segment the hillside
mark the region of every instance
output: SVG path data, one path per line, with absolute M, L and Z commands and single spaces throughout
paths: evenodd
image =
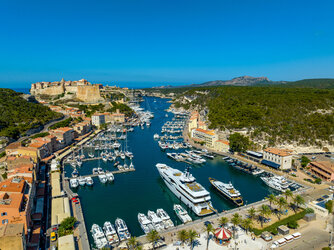
M 196 88 L 188 90 L 178 95 L 174 102 L 176 107 L 181 106 L 187 109 L 196 107 L 200 109 L 207 109 L 211 128 L 228 129 L 228 130 L 245 129 L 249 132 L 249 136 L 253 139 L 261 141 L 266 141 L 270 145 L 289 143 L 297 143 L 300 145 L 314 145 L 321 146 L 322 143 L 333 145 L 334 125 L 334 90 L 325 90 L 309 88 L 269 87 L 237 87 L 225 86 L 223 87 L 201 88 Z M 191 102 L 185 100 L 192 96 L 193 102 Z
M 5 136 L 9 137 L 16 138 L 21 134 L 32 128 L 35 128 L 46 123 L 51 120 L 59 117 L 62 115 L 52 111 L 48 108 L 38 103 L 32 103 L 27 101 L 21 96 L 22 94 L 9 89 L 0 88 L 0 136 Z
M 313 88 L 330 89 L 334 88 L 334 79 L 328 79 L 325 78 L 321 79 L 307 79 L 291 82 L 288 83 L 283 86 L 290 87 L 309 88 Z

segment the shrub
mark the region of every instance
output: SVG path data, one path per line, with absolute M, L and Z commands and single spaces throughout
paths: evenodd
M 314 213 L 314 209 L 310 208 L 306 208 L 305 211 L 306 214 Z
M 321 182 L 323 181 L 319 178 L 316 178 L 314 182 L 314 183 L 319 184 L 323 183 Z
M 48 136 L 50 134 L 47 132 L 44 132 L 36 134 L 32 136 L 31 135 L 31 139 L 35 139 L 36 138 Z
M 271 230 L 271 232 L 273 235 L 277 235 L 278 233 L 278 232 L 277 228 L 275 228 Z
M 6 172 L 2 174 L 2 178 L 5 179 L 7 179 L 7 172 Z
M 68 217 L 63 220 L 58 229 L 58 233 L 59 237 L 71 234 L 73 233 L 73 229 L 76 222 L 77 221 L 76 218 L 72 217 Z
M 334 212 L 333 211 L 333 202 L 334 201 L 330 200 L 325 203 L 325 207 L 328 211 L 330 213 Z
M 293 229 L 297 229 L 299 226 L 297 222 L 298 221 L 289 221 L 287 225 L 289 228 Z
M 6 157 L 6 152 L 4 151 L 0 153 L 0 158 L 4 157 L 5 155 Z

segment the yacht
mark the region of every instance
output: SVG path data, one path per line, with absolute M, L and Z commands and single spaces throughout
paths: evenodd
M 189 216 L 187 212 L 181 205 L 177 204 L 175 204 L 173 208 L 178 218 L 184 223 L 191 222 L 192 220 L 190 216 Z
M 86 179 L 83 177 L 79 177 L 78 180 L 80 186 L 85 186 L 86 184 Z
M 101 183 L 106 183 L 107 181 L 107 176 L 104 174 L 99 174 L 98 177 Z
M 189 167 L 187 167 L 184 173 L 176 169 L 171 168 L 165 164 L 158 163 L 156 166 L 162 179 L 163 179 L 168 188 L 185 204 L 198 216 L 205 216 L 213 213 L 216 210 L 212 207 L 210 194 L 201 184 L 197 183 L 195 178 L 189 172 Z
M 109 172 L 106 173 L 107 180 L 111 182 L 114 181 L 114 177 L 113 173 Z
M 150 211 L 149 209 L 148 214 L 148 216 L 147 216 L 149 220 L 153 223 L 153 227 L 154 226 L 156 231 L 161 232 L 163 229 L 164 231 L 164 225 L 162 221 L 157 215 L 154 211 Z
M 79 184 L 78 180 L 75 178 L 71 179 L 70 180 L 70 187 L 73 188 L 77 188 Z
M 164 225 L 165 229 L 170 229 L 168 228 L 174 227 L 174 224 L 167 213 L 161 208 L 159 209 L 157 209 L 157 214 L 160 218 L 162 221 Z
M 154 134 L 153 138 L 156 140 L 159 139 L 159 134 Z
M 132 160 L 129 167 L 130 169 L 134 169 L 134 163 L 133 165 Z
M 74 169 L 71 175 L 72 175 L 73 178 L 77 178 L 79 175 L 78 171 L 76 170 L 78 169 Z
M 94 184 L 93 179 L 89 176 L 87 177 L 86 178 L 86 183 L 88 186 L 92 186 Z
M 244 204 L 243 201 L 242 197 L 239 191 L 235 189 L 231 183 L 224 183 L 213 178 L 209 178 L 209 180 L 213 187 L 215 187 L 219 193 L 229 200 L 233 202 L 234 204 L 238 206 L 242 206 Z
M 290 185 L 287 181 L 283 176 L 273 175 L 275 176 L 264 176 L 260 177 L 265 183 L 266 184 L 270 187 L 278 191 L 283 192 L 289 189 L 289 185 Z
M 126 157 L 124 152 L 121 152 L 120 154 L 120 158 L 123 160 L 125 160 L 125 156 Z
M 104 174 L 105 173 L 103 169 L 99 167 L 97 168 L 98 174 Z
M 110 245 L 114 244 L 118 242 L 119 242 L 119 238 L 115 229 L 114 225 L 113 225 L 108 221 L 107 220 L 104 224 L 103 229 L 106 237 Z
M 117 232 L 119 236 L 120 241 L 124 241 L 125 240 L 130 239 L 131 236 L 125 223 L 122 219 L 118 218 L 117 218 L 115 222 L 115 225 Z
M 93 174 L 98 174 L 98 169 L 97 168 L 93 168 L 92 171 Z
M 145 234 L 146 234 L 155 229 L 152 223 L 147 217 L 145 214 L 139 213 L 138 214 L 138 220 L 141 226 L 141 227 Z
M 100 249 L 104 247 L 108 244 L 107 240 L 101 228 L 101 227 L 96 224 L 93 224 L 91 230 L 91 231 L 96 247 Z

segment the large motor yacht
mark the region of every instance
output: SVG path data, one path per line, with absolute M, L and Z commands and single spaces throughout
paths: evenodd
M 157 209 L 157 214 L 160 218 L 162 221 L 164 225 L 165 229 L 168 229 L 174 226 L 174 224 L 170 218 L 170 217 L 166 212 L 164 209 L 160 208 L 161 209 Z
M 105 235 L 110 245 L 114 244 L 118 242 L 119 242 L 119 238 L 117 234 L 114 226 L 108 221 L 107 220 L 104 224 L 104 227 L 103 227 Z
M 100 226 L 96 224 L 93 224 L 91 230 L 92 235 L 95 243 L 96 247 L 100 249 L 104 247 L 108 244 L 107 240 Z
M 198 216 L 205 216 L 211 214 L 216 210 L 212 207 L 210 194 L 201 184 L 197 183 L 195 178 L 189 172 L 189 167 L 187 167 L 184 173 L 176 169 L 171 168 L 165 164 L 158 163 L 156 166 L 159 172 L 161 177 L 164 181 L 167 186 L 182 202 L 192 209 L 193 212 Z
M 287 181 L 283 176 L 279 176 L 276 175 L 272 176 L 264 176 L 260 177 L 268 186 L 278 191 L 282 192 L 286 191 L 289 187 L 290 184 Z
M 149 233 L 151 230 L 155 229 L 152 223 L 147 217 L 146 215 L 142 213 L 138 213 L 138 220 L 141 226 L 141 227 L 145 234 Z
M 119 218 L 117 218 L 115 222 L 116 231 L 117 231 L 120 241 L 124 241 L 125 240 L 130 239 L 131 236 L 128 230 L 127 226 L 124 221 L 125 220 L 123 220 Z
M 244 204 L 243 201 L 242 197 L 239 191 L 235 189 L 233 185 L 230 183 L 224 183 L 213 178 L 209 178 L 209 180 L 213 187 L 215 187 L 221 195 L 222 195 L 226 198 L 231 201 L 236 205 L 238 206 L 242 206 Z

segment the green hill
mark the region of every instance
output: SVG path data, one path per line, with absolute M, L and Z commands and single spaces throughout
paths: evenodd
M 334 79 L 328 79 L 324 78 L 322 79 L 307 79 L 291 82 L 288 83 L 283 85 L 283 86 L 290 87 L 294 87 L 313 88 L 330 89 L 334 88 Z
M 32 128 L 36 128 L 44 124 L 53 119 L 61 117 L 63 115 L 53 112 L 49 108 L 38 103 L 32 103 L 27 101 L 21 97 L 21 93 L 19 93 L 9 89 L 0 88 L 0 136 L 4 136 L 13 138 L 17 138 L 21 134 Z

